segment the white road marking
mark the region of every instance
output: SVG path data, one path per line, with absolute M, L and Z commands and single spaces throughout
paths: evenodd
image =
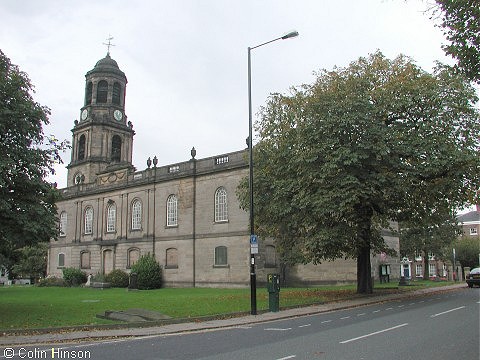
M 348 316 L 340 318 L 340 320 L 342 320 L 350 318 L 350 316 Z
M 364 335 L 354 338 L 347 340 L 345 340 L 338 343 L 343 344 L 344 344 L 358 340 L 372 336 L 382 333 L 397 329 L 408 325 L 408 323 L 404 323 L 404 324 L 399 325 L 389 328 L 378 331 Z
M 429 316 L 432 318 L 445 314 L 458 310 L 465 308 L 465 306 L 463 306 L 456 308 L 452 309 L 439 313 Z
M 293 329 L 291 328 L 266 328 L 263 330 L 268 331 L 287 331 Z
M 401 308 L 405 306 L 403 305 L 400 305 L 396 307 Z
M 285 360 L 289 359 L 296 358 L 296 355 L 291 355 L 289 356 L 277 359 L 275 360 Z
M 320 322 L 323 324 L 324 323 L 328 323 L 333 321 L 331 320 L 327 320 Z
M 357 317 L 363 316 L 367 314 L 365 313 L 359 313 L 361 314 L 357 314 Z
M 371 313 L 377 313 L 381 311 L 382 310 L 376 310 Z
M 300 328 L 307 327 L 311 326 L 311 324 L 307 324 L 298 326 Z
M 394 308 L 390 307 L 385 309 L 386 311 L 390 310 L 394 310 L 392 309 Z

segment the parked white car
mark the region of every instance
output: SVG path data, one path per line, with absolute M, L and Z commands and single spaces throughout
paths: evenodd
M 472 288 L 475 285 L 480 286 L 480 268 L 475 268 L 471 270 L 466 280 L 468 287 Z

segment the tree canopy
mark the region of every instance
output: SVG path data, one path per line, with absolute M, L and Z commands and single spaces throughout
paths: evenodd
M 348 67 L 319 71 L 315 83 L 291 89 L 290 95 L 273 94 L 261 111 L 261 118 L 256 125 L 260 138 L 254 149 L 254 187 L 256 230 L 261 235 L 274 237 L 282 254 L 292 261 L 317 263 L 343 257 L 357 259 L 357 291 L 362 294 L 372 292 L 370 253 L 390 252 L 380 232 L 388 227 L 390 222 L 423 218 L 437 209 L 453 209 L 476 196 L 479 183 L 479 114 L 474 105 L 477 101 L 476 92 L 462 76 L 439 64 L 432 75 L 419 68 L 409 57 L 401 56 L 389 61 L 380 51 L 352 62 Z M 246 180 L 239 189 L 239 198 L 246 200 Z
M 441 19 L 440 27 L 443 29 L 444 34 L 449 42 L 449 44 L 442 46 L 445 52 L 455 58 L 458 62 L 458 68 L 465 73 L 468 78 L 480 84 L 480 5 L 478 0 L 436 0 L 437 5 L 434 9 L 434 16 L 440 15 Z
M 67 146 L 67 142 L 59 142 L 53 137 L 43 135 L 43 126 L 48 124 L 49 109 L 39 104 L 33 100 L 33 87 L 26 73 L 20 71 L 0 50 L 0 254 L 0 258 L 7 259 L 13 256 L 14 250 L 56 237 L 57 227 L 55 199 L 56 199 L 56 190 L 46 179 L 47 174 L 54 173 L 53 164 L 62 161 L 58 153 Z

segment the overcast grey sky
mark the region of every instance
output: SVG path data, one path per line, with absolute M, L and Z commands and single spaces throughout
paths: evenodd
M 138 170 L 145 169 L 147 157 L 157 155 L 160 166 L 188 160 L 193 146 L 197 149 L 197 159 L 243 149 L 248 132 L 247 69 L 247 49 L 280 36 L 293 29 L 300 33 L 300 37 L 275 42 L 252 51 L 252 85 L 254 114 L 271 92 L 287 92 L 291 86 L 313 82 L 313 71 L 334 66 L 347 66 L 351 61 L 380 49 L 390 59 L 402 53 L 411 57 L 425 70 L 430 71 L 436 61 L 449 62 L 441 49 L 443 35 L 425 12 L 428 3 L 418 0 L 240 0 L 157 0 L 91 0 L 75 1 L 53 0 L 0 0 L 0 49 L 22 70 L 28 73 L 36 89 L 35 100 L 52 109 L 51 124 L 45 132 L 58 138 L 71 140 L 71 130 L 84 100 L 85 74 L 108 52 L 104 43 L 110 34 L 114 39 L 111 54 L 127 77 L 126 113 L 135 130 L 133 163 Z M 70 162 L 70 152 L 64 155 L 65 164 L 58 167 L 57 175 L 52 178 L 61 187 L 67 186 L 65 165 Z

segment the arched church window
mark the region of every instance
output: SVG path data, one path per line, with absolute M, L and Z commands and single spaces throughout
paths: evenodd
M 92 234 L 93 230 L 93 208 L 89 206 L 85 209 L 84 218 L 84 233 L 87 234 Z
M 85 105 L 90 105 L 92 102 L 92 98 L 93 86 L 92 82 L 88 82 L 87 85 L 86 90 Z
M 63 253 L 59 253 L 58 256 L 58 267 L 64 267 L 65 265 L 65 254 Z
M 122 88 L 120 84 L 117 82 L 115 82 L 113 86 L 112 101 L 113 104 L 120 105 L 121 93 Z
M 85 148 L 86 138 L 84 134 L 83 133 L 80 137 L 78 144 L 78 157 L 77 155 L 78 160 L 84 160 L 85 156 Z
M 116 135 L 115 134 L 112 138 L 112 144 L 111 157 L 111 161 L 116 162 L 120 162 L 121 158 L 121 152 L 122 140 L 120 136 Z
M 223 246 L 217 246 L 219 247 L 215 247 L 214 254 L 214 266 L 220 266 L 220 267 L 229 265 L 228 264 L 227 259 L 227 247 Z
M 113 232 L 115 231 L 116 219 L 116 206 L 114 202 L 111 202 L 107 207 L 107 222 L 106 231 L 109 232 Z
M 215 195 L 215 222 L 219 222 L 228 221 L 228 213 L 227 196 L 227 192 L 225 188 L 221 187 L 216 190 Z
M 137 199 L 133 201 L 132 206 L 132 224 L 131 226 L 132 230 L 140 230 L 141 228 L 142 214 L 142 203 Z
M 165 267 L 168 268 L 178 268 L 178 250 L 175 248 L 170 248 L 166 250 L 166 263 Z
M 107 81 L 103 80 L 102 80 L 98 83 L 97 88 L 97 97 L 96 102 L 99 103 L 106 103 L 107 101 L 108 88 L 108 84 Z
M 137 248 L 129 248 L 127 252 L 127 268 L 131 268 L 132 264 L 133 265 L 139 260 L 140 256 L 140 250 Z
M 81 251 L 80 256 L 80 265 L 81 269 L 89 269 L 91 268 L 90 263 L 90 252 L 87 250 L 83 250 L 85 251 Z
M 59 230 L 59 236 L 66 236 L 67 226 L 67 213 L 64 211 L 62 211 L 60 215 Z
M 167 202 L 167 226 L 177 226 L 178 224 L 178 207 L 177 209 L 178 204 L 178 200 L 176 195 L 173 194 L 168 197 Z
M 265 267 L 276 267 L 277 263 L 276 258 L 276 251 L 275 246 L 269 245 L 268 244 L 265 248 Z

